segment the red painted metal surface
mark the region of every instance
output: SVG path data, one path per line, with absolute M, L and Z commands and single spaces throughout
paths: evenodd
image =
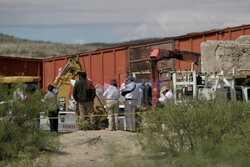
M 0 75 L 7 76 L 38 76 L 42 78 L 42 60 L 40 59 L 25 58 L 17 57 L 8 57 L 0 56 Z M 41 88 L 42 87 L 41 83 L 39 83 L 39 87 Z
M 122 48 L 117 48 L 107 49 L 91 52 L 79 53 L 79 60 L 82 65 L 83 70 L 85 69 L 87 73 L 88 78 L 92 80 L 95 85 L 99 84 L 99 85 L 103 86 L 108 83 L 111 78 L 116 78 L 119 83 L 120 84 L 124 82 L 127 76 L 127 54 L 128 48 L 124 47 Z M 56 57 L 45 59 L 43 61 L 43 85 L 44 91 L 47 91 L 47 85 L 52 83 L 55 78 L 61 71 L 67 63 L 67 58 L 70 56 L 68 55 L 64 56 Z
M 19 58 L 21 57 L 6 57 L 0 56 L 0 75 L 9 76 L 41 76 L 42 68 L 42 61 L 41 59 Z
M 155 69 L 152 69 L 153 64 L 151 64 L 151 73 L 150 75 L 151 79 L 152 95 L 152 105 L 155 107 L 157 105 L 159 97 L 160 97 L 159 79 L 159 74 L 157 68 L 156 70 L 156 66 L 155 65 Z
M 47 91 L 47 88 L 48 84 L 52 84 L 57 75 L 62 71 L 65 66 L 67 62 L 68 55 L 64 56 L 63 56 L 52 58 L 48 58 L 43 60 L 43 90 L 46 91 Z
M 235 40 L 242 35 L 250 35 L 250 25 L 241 25 L 243 26 L 224 28 L 226 29 L 218 29 L 207 31 L 202 32 L 192 33 L 185 35 L 171 38 L 175 40 L 175 49 L 183 51 L 187 51 L 200 53 L 200 46 L 201 42 L 204 42 L 208 40 Z
M 85 62 L 86 71 L 90 79 L 94 80 L 94 84 L 98 84 L 103 85 L 108 82 L 110 78 L 116 78 L 120 84 L 124 81 L 129 73 L 137 71 L 141 69 L 146 70 L 150 67 L 149 64 L 146 64 L 151 49 L 156 48 L 171 50 L 189 51 L 192 52 L 200 53 L 200 43 L 207 40 L 235 40 L 242 35 L 250 35 L 250 25 L 242 25 L 242 26 L 220 29 L 188 34 L 181 36 L 150 41 L 146 41 L 130 44 L 119 45 L 114 47 L 99 49 L 92 52 L 80 53 L 80 61 L 81 63 Z M 41 76 L 42 80 L 42 87 L 46 90 L 48 84 L 52 83 L 55 78 L 67 63 L 68 54 L 64 56 L 61 56 L 49 58 L 42 60 L 26 58 L 0 57 L 0 74 L 7 76 L 15 75 L 36 76 Z M 176 63 L 174 68 L 186 69 L 188 65 L 184 63 Z M 145 59 L 145 61 L 137 61 L 141 60 Z
M 185 61 L 176 59 L 175 65 L 175 69 L 176 71 L 181 70 L 191 70 L 192 68 L 192 63 L 190 62 Z M 198 71 L 198 66 L 196 65 L 194 65 L 194 70 L 197 71 Z
M 103 85 L 104 81 L 103 80 L 104 76 L 103 75 L 103 68 L 104 70 L 103 65 L 104 65 L 103 62 L 103 52 L 101 52 L 98 54 L 91 55 L 91 62 L 92 60 L 91 67 L 91 77 L 90 77 L 94 84 L 98 84 Z
M 125 81 L 127 76 L 128 62 L 128 50 L 126 49 L 122 50 L 117 50 L 116 54 L 115 52 L 116 58 L 115 64 L 116 68 L 116 78 L 118 78 L 119 85 L 120 85 Z
M 124 82 L 127 76 L 127 55 L 128 49 L 129 48 L 126 47 L 122 48 L 118 48 L 107 50 L 103 50 L 92 52 L 84 53 L 80 54 L 80 61 L 84 69 L 84 64 L 86 69 L 87 74 L 91 80 L 92 80 L 95 85 L 98 84 L 102 86 L 103 86 L 108 83 L 111 78 L 116 78 L 119 83 L 119 85 Z

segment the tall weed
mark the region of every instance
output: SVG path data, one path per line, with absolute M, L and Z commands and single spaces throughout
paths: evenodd
M 245 102 L 235 101 L 229 101 L 218 96 L 217 98 L 210 100 L 201 99 L 196 101 L 186 101 L 179 104 L 175 104 L 172 102 L 166 102 L 162 108 L 157 108 L 141 115 L 142 122 L 140 125 L 140 129 L 141 133 L 138 134 L 138 140 L 143 150 L 148 151 L 162 157 L 174 166 L 211 166 L 215 165 L 238 166 L 245 166 L 249 164 L 250 142 L 250 121 L 249 117 L 250 113 L 250 104 Z
M 18 83 L 10 87 L 4 84 L 0 84 L 0 92 L 1 90 L 0 99 L 0 158 L 0 162 L 3 163 L 3 159 L 6 162 L 13 160 L 32 159 L 37 157 L 42 152 L 47 151 L 51 152 L 55 151 L 59 143 L 57 139 L 57 135 L 47 132 L 39 130 L 39 121 L 34 119 L 39 117 L 39 113 L 42 112 L 47 111 L 48 104 L 42 101 L 42 92 L 38 90 L 31 93 L 27 92 L 25 85 Z M 27 97 L 24 99 L 21 98 L 20 94 L 16 95 L 14 93 L 17 89 L 21 92 L 23 92 L 23 95 Z

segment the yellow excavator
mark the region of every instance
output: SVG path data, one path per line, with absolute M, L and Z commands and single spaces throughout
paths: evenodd
M 79 80 L 79 78 L 77 74 L 77 72 L 81 72 L 82 71 L 82 67 L 77 56 L 73 56 L 69 58 L 67 63 L 60 74 L 57 76 L 53 82 L 53 85 L 57 86 L 59 89 L 57 97 L 58 102 L 60 111 L 68 111 L 68 106 L 70 98 L 71 82 L 71 80 Z
M 32 90 L 32 89 L 36 90 L 40 87 L 39 86 L 41 79 L 41 77 L 35 76 L 0 76 L 0 83 L 7 85 L 8 85 L 8 88 L 11 88 L 12 84 L 18 83 L 22 83 L 26 85 L 26 91 Z
M 74 112 L 74 100 L 72 95 L 73 85 L 75 81 L 79 80 L 79 76 L 76 74 L 79 72 L 83 72 L 82 66 L 80 62 L 79 61 L 79 57 L 78 55 L 74 55 L 70 57 L 69 58 L 67 63 L 65 66 L 62 71 L 55 79 L 53 83 L 53 85 L 57 86 L 59 89 L 57 97 L 57 101 L 59 105 L 59 113 L 60 115 L 60 111 L 64 111 L 66 115 L 68 111 Z M 102 114 L 106 114 L 106 111 L 102 102 L 96 93 L 96 96 L 94 100 L 94 106 L 95 114 L 98 115 Z M 101 117 L 96 117 L 96 121 L 100 128 L 100 123 L 101 125 L 106 127 L 106 124 L 107 120 L 106 116 L 99 116 Z M 86 70 L 84 67 L 84 71 L 86 72 Z M 65 127 L 67 128 L 66 124 Z M 85 68 L 85 63 L 84 66 Z M 59 122 L 60 124 L 60 119 Z

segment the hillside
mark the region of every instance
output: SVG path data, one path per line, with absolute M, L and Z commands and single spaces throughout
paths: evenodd
M 0 33 L 0 56 L 22 57 L 42 58 L 47 57 L 62 55 L 78 53 L 78 52 L 91 51 L 101 48 L 111 47 L 117 45 L 122 45 L 133 44 L 141 42 L 145 42 L 150 41 L 157 40 L 160 38 L 154 38 L 142 39 L 124 42 L 118 43 L 109 44 L 107 43 L 102 43 L 80 44 L 64 44 L 48 42 L 39 41 L 35 41 L 17 38 L 13 37 L 14 36 L 5 35 Z
M 0 33 L 0 56 L 4 56 L 25 57 L 42 58 L 46 57 L 62 55 L 71 54 L 79 52 L 87 51 L 91 51 L 95 50 L 99 48 L 103 48 L 113 46 L 114 44 L 99 43 L 87 44 L 62 44 L 49 42 L 35 41 L 16 38 L 12 36 L 6 35 Z

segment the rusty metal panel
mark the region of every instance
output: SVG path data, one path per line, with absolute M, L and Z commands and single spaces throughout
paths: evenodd
M 26 65 L 27 62 L 22 60 L 18 61 L 19 60 L 14 60 L 10 62 L 11 67 L 10 72 L 15 75 L 22 75 L 22 71 L 23 72 L 25 71 L 25 67 L 27 67 L 27 63 Z
M 209 40 L 236 40 L 239 36 L 244 35 L 250 35 L 250 25 L 244 25 L 242 26 L 229 28 L 213 30 L 209 31 L 200 32 L 196 33 L 192 33 L 185 35 L 173 38 L 175 42 L 176 49 L 183 51 L 190 51 L 200 53 L 200 46 L 201 42 Z
M 80 62 L 82 65 L 83 70 L 84 70 L 84 66 L 83 61 L 84 60 L 86 71 L 88 76 L 94 83 L 95 84 L 99 84 L 103 86 L 106 83 L 112 78 L 116 78 L 120 84 L 121 83 L 124 82 L 127 76 L 127 53 L 128 49 L 126 48 L 113 48 L 111 49 L 101 50 L 85 53 L 80 54 Z
M 172 40 L 166 40 L 166 41 L 159 43 L 153 43 L 146 45 L 139 45 L 134 47 L 130 47 L 130 48 L 129 54 L 130 62 L 132 61 L 139 60 L 148 59 L 153 48 L 154 49 L 161 49 L 170 50 L 174 50 L 174 41 Z
M 43 81 L 43 91 L 45 91 L 46 93 L 47 89 L 48 84 L 54 83 L 53 82 L 55 78 L 54 71 L 54 60 L 49 60 L 51 61 L 44 61 L 43 64 L 43 79 L 42 77 Z
M 8 69 L 9 61 L 7 60 L 1 59 L 0 62 L 0 67 L 1 65 L 0 71 L 0 75 L 9 76 L 10 76 Z
M 151 82 L 151 75 L 149 74 L 136 74 L 136 82 L 139 83 L 143 81 L 144 80 L 146 80 L 146 82 Z
M 42 74 L 42 60 L 38 60 L 40 61 L 27 61 L 27 65 L 24 73 L 25 76 L 40 76 L 41 78 Z
M 16 60 L 14 60 L 10 62 L 11 69 L 9 70 L 13 75 L 17 75 L 18 76 L 23 74 L 21 73 L 25 71 L 25 66 L 27 66 L 25 61 L 21 60 L 20 61 Z
M 138 60 L 142 59 L 146 59 L 149 58 L 150 52 L 151 54 L 152 47 L 137 47 L 139 48 L 132 49 L 131 48 L 129 53 L 130 57 L 130 61 Z
M 104 84 L 107 84 L 111 78 L 115 78 L 116 77 L 115 74 L 115 56 L 113 51 L 109 52 L 107 52 L 103 53 L 103 58 L 104 58 L 103 62 L 104 70 L 104 77 L 103 75 L 104 80 Z
M 150 70 L 150 61 L 144 61 L 140 62 L 132 63 L 130 65 L 130 73 L 143 71 L 147 71 Z
M 9 76 L 37 76 L 42 77 L 42 60 L 40 59 L 23 58 L 15 57 L 2 57 L 1 55 L 0 60 L 0 75 Z
M 174 41 L 173 40 L 170 40 L 166 41 L 164 43 L 160 44 L 156 44 L 151 46 L 152 49 L 161 49 L 170 50 L 174 50 Z
M 182 53 L 182 59 L 180 59 L 184 61 L 198 63 L 198 58 L 199 56 L 186 53 Z
M 55 72 L 55 77 L 59 74 L 61 73 L 67 62 L 66 59 L 66 57 L 62 59 L 55 59 L 54 61 L 55 65 L 54 69 L 55 67 L 54 71 L 55 69 L 54 74 Z
M 159 43 L 153 43 L 146 45 L 131 47 L 129 50 L 129 71 L 130 75 L 134 73 L 138 81 L 142 80 L 143 79 L 150 80 L 151 76 L 150 73 L 151 69 L 150 56 L 152 49 L 156 49 L 157 48 L 159 49 L 174 50 L 174 41 L 172 40 L 166 40 L 166 41 Z
M 174 41 L 170 40 L 167 40 L 161 43 L 151 43 L 150 45 L 142 46 L 131 47 L 129 51 L 129 73 L 144 71 L 150 71 L 150 64 L 149 57 L 152 50 L 156 48 L 170 50 L 174 50 Z
M 243 31 L 241 30 L 234 30 L 236 31 L 231 31 L 231 40 L 235 40 L 242 35 L 243 35 Z
M 65 66 L 67 62 L 68 55 L 63 56 L 51 58 L 48 58 L 43 60 L 43 79 L 42 77 L 43 83 L 43 91 L 47 92 L 47 88 L 48 84 L 52 84 L 57 75 L 62 71 Z
M 192 62 L 190 62 L 179 60 L 176 59 L 175 68 L 176 71 L 181 70 L 191 70 L 192 68 Z M 194 70 L 197 71 L 198 71 L 198 66 L 196 65 L 194 65 Z
M 208 34 L 210 35 L 205 35 L 205 39 L 208 40 L 217 40 L 217 38 L 216 34 Z
M 80 62 L 82 66 L 83 71 L 85 71 L 90 78 L 92 77 L 91 74 L 91 66 L 90 55 L 86 55 L 82 56 L 82 54 L 79 59 Z
M 124 81 L 125 83 L 126 77 L 127 79 L 128 63 L 128 49 L 123 49 L 121 50 L 115 50 L 115 71 L 116 79 L 118 80 L 118 84 L 121 85 Z
M 131 72 L 145 71 L 150 69 L 150 62 L 148 61 L 136 61 L 139 60 L 144 60 L 149 58 L 152 48 L 153 47 L 139 47 L 141 48 L 130 49 L 129 53 L 130 63 L 130 71 L 128 72 L 133 73 Z
M 248 29 L 244 29 L 244 35 L 250 35 L 250 26 Z
M 103 57 L 102 53 L 103 54 L 101 51 L 100 53 L 91 55 L 91 79 L 95 85 L 98 84 L 103 85 L 104 81 L 103 83 L 103 60 L 102 55 Z
M 162 70 L 167 71 L 174 71 L 175 69 L 175 63 L 176 59 L 174 58 L 172 59 L 166 60 L 162 60 L 157 63 L 157 70 L 162 71 Z
M 195 38 L 191 41 L 193 42 L 192 44 L 193 48 L 192 46 L 192 52 L 200 53 L 200 45 L 204 40 L 204 39 L 202 36 L 200 37 Z
M 187 54 L 183 53 L 182 56 L 182 60 L 181 60 L 174 58 L 166 60 L 162 60 L 157 63 L 157 70 L 160 71 L 172 71 L 183 70 L 187 69 L 185 70 L 189 70 L 191 69 L 191 65 L 193 61 L 194 63 L 198 61 L 198 56 L 194 55 Z M 182 66 L 183 64 L 183 68 Z
M 219 33 L 218 36 L 218 40 L 223 40 L 224 34 Z
M 189 38 L 187 39 L 185 39 L 179 40 L 179 46 L 178 50 L 185 51 L 191 51 L 191 43 Z
M 230 33 L 228 32 L 224 32 L 226 33 L 222 33 L 222 39 L 220 40 L 230 40 Z

